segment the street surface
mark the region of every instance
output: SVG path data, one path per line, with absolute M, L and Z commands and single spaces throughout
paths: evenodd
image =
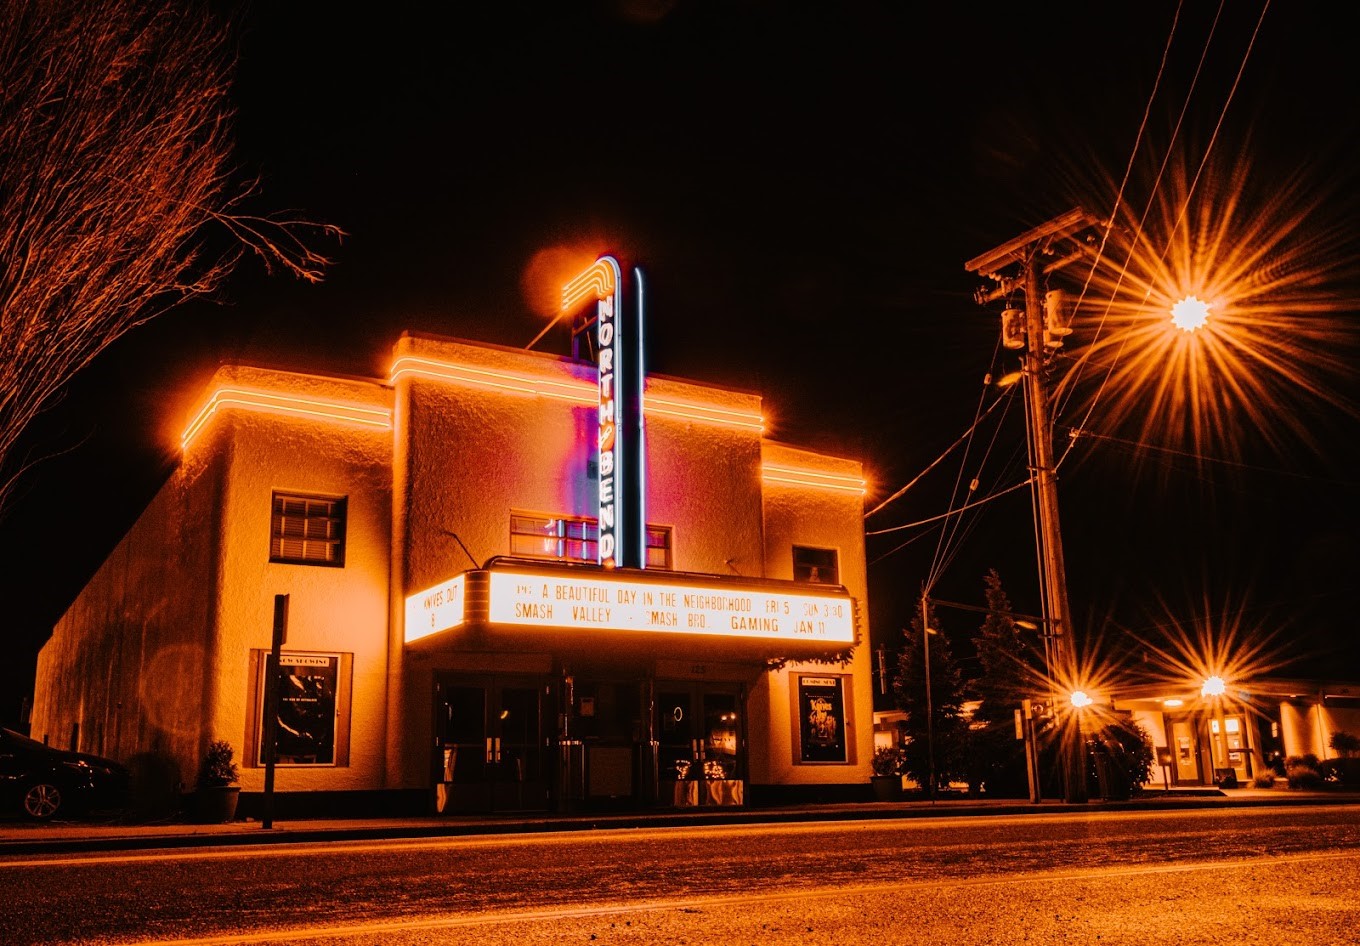
M 1 859 L 0 944 L 50 943 L 527 944 L 777 943 L 1106 944 L 1360 944 L 1360 806 L 1089 813 L 596 831 L 404 841 L 241 846 L 177 851 L 23 856 Z

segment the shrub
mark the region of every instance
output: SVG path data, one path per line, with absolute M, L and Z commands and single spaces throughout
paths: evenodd
M 889 776 L 900 775 L 903 762 L 903 755 L 901 749 L 895 746 L 880 746 L 875 749 L 872 762 L 872 768 L 874 776 Z
M 1254 776 L 1252 784 L 1254 788 L 1272 788 L 1275 784 L 1276 780 L 1276 776 L 1273 770 L 1268 769 L 1259 772 Z
M 1350 757 L 1325 760 L 1319 764 L 1318 770 L 1322 780 L 1326 783 L 1348 788 L 1360 787 L 1360 758 Z
M 1286 761 L 1286 777 L 1289 788 L 1294 789 L 1317 789 L 1323 787 L 1323 777 L 1314 757 L 1314 764 L 1310 765 L 1303 760 L 1308 757 L 1296 757 L 1298 758 Z
M 1150 779 L 1154 757 L 1151 740 L 1143 726 L 1131 720 L 1120 720 L 1110 723 L 1088 736 L 1087 745 L 1088 752 L 1087 773 L 1088 784 L 1095 782 L 1103 797 L 1125 797 L 1138 790 Z
M 209 744 L 199 770 L 198 781 L 200 786 L 224 786 L 236 782 L 238 778 L 238 769 L 233 760 L 234 751 L 230 743 L 224 740 L 217 740 Z

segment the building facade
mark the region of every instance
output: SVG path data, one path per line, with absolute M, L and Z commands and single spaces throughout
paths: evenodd
M 1347 682 L 1265 677 L 1245 683 L 1226 684 L 1217 692 L 1201 693 L 1198 689 L 1161 686 L 1131 687 L 1118 693 L 1111 706 L 1129 714 L 1150 735 L 1157 758 L 1152 774 L 1153 785 L 1176 786 L 1250 784 L 1254 777 L 1269 770 L 1284 775 L 1286 759 L 1311 755 L 1322 761 L 1341 757 L 1330 745 L 1335 733 L 1360 733 L 1360 686 Z
M 758 395 L 652 375 L 642 388 L 638 485 L 618 498 L 639 520 L 640 564 L 622 568 L 600 553 L 613 539 L 613 458 L 602 455 L 602 364 L 520 350 L 407 333 L 398 341 L 385 379 L 323 377 L 241 366 L 221 367 L 186 428 L 178 467 L 56 626 L 39 658 L 31 732 L 36 738 L 126 760 L 139 772 L 189 787 L 207 742 L 225 738 L 238 750 L 244 799 L 264 790 L 267 723 L 276 724 L 275 792 L 295 810 L 371 805 L 445 811 L 716 804 L 867 797 L 873 734 L 860 464 L 768 440 Z M 285 632 L 271 673 L 275 623 Z

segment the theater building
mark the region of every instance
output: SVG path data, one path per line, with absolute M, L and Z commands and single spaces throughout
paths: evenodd
M 189 416 L 177 468 L 55 627 L 39 658 L 31 731 L 35 738 L 129 761 L 137 771 L 168 773 L 189 790 L 207 742 L 226 738 L 237 750 L 245 810 L 264 790 L 267 722 L 276 721 L 275 791 L 280 812 L 373 808 L 452 811 L 679 806 L 867 797 L 873 739 L 860 464 L 767 439 L 757 394 L 640 373 L 632 445 L 612 377 L 624 358 L 588 360 L 408 333 L 396 342 L 386 378 L 327 377 L 239 365 L 221 367 Z M 277 696 L 267 685 L 278 624 Z

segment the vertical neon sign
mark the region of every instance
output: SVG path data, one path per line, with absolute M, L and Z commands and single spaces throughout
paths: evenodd
M 605 567 L 645 568 L 645 508 L 642 392 L 644 371 L 642 353 L 643 296 L 641 270 L 632 269 L 636 300 L 628 300 L 619 263 L 611 256 L 604 256 L 564 287 L 562 309 L 565 314 L 593 297 L 596 302 L 596 335 L 598 351 L 598 524 L 598 562 Z

